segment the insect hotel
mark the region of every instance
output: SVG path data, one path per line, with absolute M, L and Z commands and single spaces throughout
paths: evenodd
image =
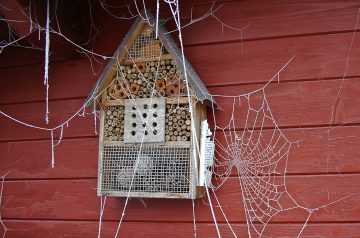
M 134 23 L 105 69 L 88 99 L 96 96 L 97 100 L 90 100 L 89 107 L 97 107 L 101 112 L 101 122 L 99 140 L 98 195 L 158 198 L 195 198 L 203 196 L 205 182 L 207 161 L 211 161 L 213 156 L 213 145 L 209 140 L 210 131 L 207 126 L 206 115 L 206 105 L 211 106 L 215 104 L 203 83 L 187 60 L 183 61 L 181 51 L 171 36 L 163 26 L 158 26 L 158 35 L 156 39 L 156 29 L 139 17 Z M 151 13 L 147 12 L 151 22 L 155 22 Z M 188 86 L 185 81 L 184 64 L 187 76 Z

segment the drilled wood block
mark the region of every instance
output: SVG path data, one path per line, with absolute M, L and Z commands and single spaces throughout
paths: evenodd
M 129 99 L 125 100 L 125 117 L 124 142 L 127 143 L 155 142 L 164 142 L 165 126 L 165 98 L 152 98 L 148 99 Z

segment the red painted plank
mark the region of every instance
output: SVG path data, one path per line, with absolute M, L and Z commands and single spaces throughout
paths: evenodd
M 98 138 L 89 138 L 87 139 L 73 139 L 69 140 L 65 139 L 55 149 L 55 159 L 56 169 L 50 167 L 51 154 L 50 141 L 30 141 L 10 142 L 0 143 L 0 176 L 11 170 L 11 173 L 6 177 L 12 179 L 59 178 L 97 177 L 98 142 Z M 288 166 L 288 173 L 352 173 L 360 171 L 360 152 L 360 127 L 340 127 L 335 129 L 328 128 L 288 129 L 282 130 L 290 141 L 296 142 L 290 150 Z M 227 145 L 220 133 L 216 133 L 220 144 Z M 269 131 L 263 132 L 264 136 L 268 136 Z
M 49 128 L 62 124 L 74 115 L 82 108 L 85 99 L 73 99 L 75 100 L 57 101 L 53 101 L 49 103 L 50 116 L 49 114 L 50 124 L 46 126 L 44 118 L 45 103 L 40 103 L 18 104 L 0 107 L 1 110 L 16 118 L 28 123 L 38 126 Z M 7 118 L 2 117 L 0 120 L 0 129 L 1 131 L 0 140 L 18 140 L 41 139 L 50 139 L 50 131 L 45 131 L 31 128 L 17 123 Z M 94 117 L 91 110 L 87 109 L 85 116 L 79 115 L 76 116 L 68 123 L 68 127 L 64 126 L 63 132 L 65 137 L 84 136 L 95 136 L 94 127 L 95 126 Z M 60 135 L 60 128 L 54 134 L 56 138 Z
M 88 95 L 102 72 L 104 64 L 94 62 L 92 63 L 87 59 L 81 59 L 79 60 L 67 61 L 51 63 L 49 67 L 49 81 L 50 85 L 49 94 L 49 99 L 55 99 L 79 97 L 83 97 Z M 2 76 L 2 86 L 0 90 L 0 103 L 15 103 L 32 101 L 45 100 L 45 87 L 43 83 L 44 71 L 44 67 L 42 64 L 28 65 L 20 67 L 0 68 L 0 73 Z
M 279 70 L 294 56 L 294 60 L 280 73 L 280 80 L 317 79 L 321 79 L 331 77 L 341 77 L 344 75 L 349 46 L 353 35 L 352 33 L 340 34 L 276 39 L 259 41 L 248 42 L 244 43 L 244 55 L 241 51 L 242 47 L 242 43 L 233 43 L 192 47 L 186 47 L 185 52 L 187 57 L 204 82 L 207 86 L 233 84 L 261 82 L 266 82 L 276 75 Z M 353 45 L 352 52 L 349 62 L 347 76 L 355 75 L 360 76 L 360 69 L 357 64 L 360 60 L 360 55 L 355 53 L 360 50 L 360 41 L 355 40 Z
M 40 178 L 62 178 L 97 177 L 98 142 L 98 138 L 87 138 L 85 139 L 64 139 L 59 145 L 55 147 L 55 163 L 56 169 L 51 168 L 51 141 L 32 141 L 14 142 L 0 143 L 0 171 L 0 175 L 4 174 L 11 171 L 6 178 L 14 178 L 21 179 L 25 178 L 29 179 Z
M 221 23 L 214 18 L 210 16 L 201 21 L 184 28 L 182 32 L 184 43 L 186 45 L 199 44 L 207 44 L 220 43 L 226 41 L 237 41 L 253 39 L 279 37 L 308 34 L 319 34 L 327 32 L 349 31 L 354 30 L 355 22 L 359 6 L 358 2 L 354 0 L 350 1 L 300 1 L 294 2 L 290 0 L 274 1 L 236 1 L 215 4 L 214 10 L 223 5 L 215 14 L 218 19 L 225 24 L 234 28 L 241 29 L 250 24 L 243 32 L 226 28 L 222 29 Z M 117 20 L 107 14 L 102 13 L 98 20 L 102 30 L 96 43 L 96 47 L 97 51 L 110 53 L 114 51 L 119 43 L 116 39 L 121 39 L 121 35 L 126 27 L 129 21 L 123 20 Z M 191 11 L 194 19 L 203 16 L 211 8 L 212 2 L 199 6 L 189 4 L 181 9 L 181 13 L 184 18 L 182 24 L 185 25 L 190 21 Z M 163 11 L 163 18 L 168 18 L 172 15 L 167 11 L 168 7 L 164 6 L 159 9 Z M 168 30 L 173 30 L 176 28 L 172 20 L 167 21 Z M 176 40 L 178 36 L 176 31 L 173 35 Z M 115 13 L 117 9 L 112 9 Z
M 96 195 L 96 180 L 42 180 L 38 181 L 13 181 L 5 182 L 2 209 L 3 218 L 48 219 L 98 219 L 100 199 Z M 359 200 L 360 186 L 360 175 L 355 175 L 297 176 L 287 176 L 287 189 L 301 206 L 315 208 L 348 196 L 353 196 L 315 212 L 311 218 L 312 222 L 360 221 L 360 204 Z M 192 220 L 192 208 L 191 201 L 187 200 L 155 199 L 146 199 L 142 201 L 131 199 L 127 208 L 125 221 L 162 221 L 171 222 Z M 231 178 L 217 191 L 218 197 L 225 213 L 230 221 L 235 222 L 244 221 L 243 206 L 238 178 Z M 121 214 L 125 199 L 117 198 L 108 198 L 104 215 L 105 219 L 117 220 Z M 272 221 L 281 222 L 304 222 L 308 213 L 301 209 L 295 209 L 281 213 L 273 217 Z M 203 204 L 202 200 L 198 200 L 196 207 L 197 221 L 212 222 L 209 206 Z M 215 208 L 216 216 L 219 221 L 224 221 L 219 210 Z M 284 200 L 280 203 L 284 207 L 289 207 L 289 203 Z M 282 199 L 287 197 L 284 194 Z
M 85 221 L 35 221 L 5 220 L 5 223 L 10 229 L 7 234 L 9 237 L 26 238 L 30 237 L 37 238 L 76 237 L 81 238 L 94 237 L 98 232 L 98 223 Z M 175 236 L 178 237 L 194 237 L 194 231 L 192 222 L 186 223 L 156 223 L 124 222 L 120 230 L 119 237 L 133 237 L 156 238 L 161 237 L 166 238 Z M 333 238 L 338 237 L 355 237 L 359 236 L 360 225 L 349 223 L 336 223 L 334 224 L 308 224 L 301 237 L 312 237 L 316 236 Z M 275 237 L 294 237 L 299 231 L 300 224 L 268 224 L 266 234 Z M 197 237 L 216 237 L 215 229 L 213 223 L 197 223 L 196 230 Z M 102 227 L 101 238 L 114 237 L 117 226 L 117 222 L 104 222 Z M 232 224 L 232 227 L 238 237 L 247 237 L 247 227 L 243 224 Z M 228 227 L 224 224 L 218 224 L 222 237 L 232 237 Z
M 360 80 L 357 78 L 341 81 L 342 80 L 319 81 L 291 83 L 269 84 L 265 91 L 265 94 L 272 113 L 278 126 L 293 126 L 297 125 L 302 127 L 312 125 L 327 125 L 331 123 L 354 123 L 359 122 L 360 110 L 353 105 L 359 105 L 360 101 Z M 217 97 L 216 99 L 224 113 L 219 113 L 220 116 L 216 117 L 217 124 L 220 128 L 228 125 L 233 109 L 233 105 L 234 99 Z M 258 88 L 262 85 L 235 86 L 212 88 L 211 93 L 215 95 L 237 95 L 251 92 Z M 249 107 L 249 100 L 242 96 L 241 101 L 235 99 L 235 127 L 244 128 L 246 121 L 246 117 Z M 263 92 L 260 91 L 250 96 L 250 108 L 260 110 L 263 100 Z M 253 126 L 256 114 L 253 111 L 248 121 L 247 127 Z M 272 121 L 266 120 L 264 126 L 275 126 Z M 263 121 L 258 117 L 256 127 L 260 127 Z M 340 87 L 339 102 L 335 103 L 336 97 L 339 91 Z

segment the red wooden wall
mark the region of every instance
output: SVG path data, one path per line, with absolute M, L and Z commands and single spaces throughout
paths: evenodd
M 261 87 L 292 57 L 297 56 L 280 75 L 280 83 L 270 84 L 266 91 L 274 116 L 287 137 L 292 141 L 300 141 L 297 146 L 292 147 L 288 164 L 287 186 L 289 191 L 300 204 L 307 207 L 316 207 L 352 194 L 348 199 L 314 212 L 302 237 L 360 237 L 360 89 L 360 36 L 357 28 L 349 59 L 348 54 L 360 5 L 358 0 L 301 0 L 257 1 L 245 0 L 241 1 L 224 1 L 224 6 L 216 14 L 224 23 L 239 28 L 251 23 L 243 33 L 227 29 L 222 33 L 221 24 L 211 17 L 184 30 L 186 55 L 211 92 L 217 94 L 237 94 Z M 55 148 L 56 168 L 51 168 L 50 133 L 24 127 L 0 116 L 0 175 L 10 172 L 5 181 L 1 209 L 2 220 L 9 229 L 6 237 L 97 237 L 100 201 L 96 194 L 97 158 L 98 139 L 94 132 L 93 116 L 77 117 L 64 130 L 64 138 L 61 144 Z M 43 52 L 24 51 L 24 54 L 10 54 L 0 55 L 0 110 L 32 124 L 44 125 L 44 121 Z M 187 200 L 143 200 L 131 199 L 121 229 L 120 237 L 193 237 L 192 203 Z M 79 109 L 100 74 L 93 74 L 88 58 L 53 62 L 50 66 L 50 113 L 51 126 L 60 123 Z M 233 177 L 217 192 L 224 210 L 240 237 L 247 237 L 247 232 L 240 189 L 237 177 Z M 294 237 L 304 223 L 307 213 L 297 210 L 273 218 L 268 227 L 268 235 L 274 237 Z M 110 22 L 104 20 L 95 50 L 111 56 L 132 21 Z M 102 237 L 113 237 L 122 211 L 124 200 L 119 198 L 109 198 L 105 207 Z M 197 237 L 216 237 L 216 233 L 208 206 L 200 200 L 196 203 Z M 216 212 L 223 238 L 232 236 L 218 210 Z M 196 15 L 208 9 L 209 1 L 200 1 L 194 7 Z M 94 64 L 95 73 L 100 72 L 104 64 Z M 184 15 L 190 13 L 190 3 L 182 9 Z M 346 76 L 343 81 L 347 60 L 348 64 Z M 340 87 L 339 100 L 335 99 Z

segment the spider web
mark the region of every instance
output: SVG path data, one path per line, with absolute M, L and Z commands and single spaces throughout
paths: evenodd
M 281 200 L 287 196 L 292 198 L 287 191 L 285 182 L 286 168 L 289 152 L 292 144 L 286 137 L 279 128 L 271 112 L 270 107 L 265 95 L 265 88 L 246 95 L 242 95 L 226 99 L 226 101 L 232 100 L 232 113 L 228 124 L 222 127 L 216 124 L 215 120 L 214 130 L 216 131 L 215 142 L 217 148 L 215 152 L 216 156 L 212 171 L 218 181 L 218 185 L 211 184 L 210 186 L 215 190 L 219 188 L 231 175 L 234 167 L 239 178 L 241 189 L 243 202 L 248 228 L 249 237 L 251 237 L 253 232 L 259 236 L 263 234 L 267 224 L 271 218 L 283 210 L 289 208 L 284 206 Z M 294 200 L 291 207 L 298 207 Z

